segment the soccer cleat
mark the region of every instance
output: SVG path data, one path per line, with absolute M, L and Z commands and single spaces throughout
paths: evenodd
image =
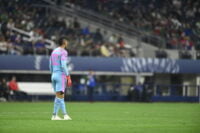
M 64 119 L 62 120 L 72 120 L 70 116 L 68 115 L 64 115 Z
M 53 115 L 51 119 L 52 120 L 62 120 L 59 116 L 55 115 Z

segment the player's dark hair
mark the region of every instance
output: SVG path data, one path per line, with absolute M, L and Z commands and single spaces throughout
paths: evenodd
M 58 45 L 61 46 L 62 45 L 64 40 L 68 40 L 68 38 L 66 37 L 60 37 L 58 40 Z

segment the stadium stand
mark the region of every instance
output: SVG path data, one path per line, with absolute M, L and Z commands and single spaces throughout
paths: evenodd
M 72 21 L 67 22 L 61 18 L 54 16 L 49 16 L 43 8 L 34 7 L 33 2 L 24 0 L 22 0 L 17 2 L 13 1 L 8 2 L 6 1 L 1 1 L 1 12 L 4 14 L 1 14 L 1 40 L 0 51 L 1 53 L 21 55 L 32 54 L 49 54 L 52 49 L 56 47 L 54 43 L 59 36 L 65 35 L 69 37 L 72 44 L 69 50 L 71 55 L 82 56 L 120 56 L 127 57 L 134 56 L 134 54 L 130 47 L 126 45 L 122 36 L 113 34 L 114 35 L 108 36 L 106 35 L 106 31 L 102 31 L 98 28 L 95 32 L 91 32 L 89 26 L 85 27 L 81 27 L 78 19 L 76 18 Z M 19 32 L 25 34 L 30 37 L 27 38 L 19 34 Z M 50 41 L 50 46 L 48 45 Z M 101 33 L 104 32 L 104 35 Z
M 0 22 L 1 26 L 0 43 L 0 53 L 17 54 L 44 54 L 48 55 L 55 46 L 56 39 L 61 35 L 67 35 L 71 40 L 72 44 L 70 50 L 71 55 L 82 56 L 106 56 L 133 57 L 138 55 L 137 51 L 128 45 L 122 34 L 117 33 L 113 34 L 106 34 L 108 32 L 97 28 L 92 31 L 90 26 L 83 26 L 78 18 L 70 19 L 66 20 L 58 15 L 51 15 L 48 10 L 41 5 L 49 5 L 49 3 L 56 1 L 46 0 L 38 2 L 33 2 L 28 0 L 10 1 L 8 2 L 4 0 L 1 3 L 1 13 L 2 11 Z M 187 1 L 172 0 L 163 2 L 159 0 L 141 1 L 101 0 L 95 0 L 92 2 L 85 0 L 77 1 L 67 0 L 65 1 L 57 1 L 57 6 L 61 3 L 72 9 L 82 8 L 81 9 L 97 13 L 93 15 L 102 15 L 108 18 L 111 18 L 111 21 L 121 24 L 130 25 L 135 29 L 135 36 L 141 33 L 144 34 L 148 33 L 148 36 L 142 35 L 140 39 L 159 48 L 175 49 L 188 51 L 194 49 L 199 50 L 200 40 L 199 34 L 200 30 L 199 23 L 199 11 L 198 9 L 199 3 L 195 1 Z M 155 41 L 159 37 L 163 38 L 164 44 L 159 41 Z M 186 53 L 192 56 L 191 51 Z M 180 58 L 182 58 L 182 54 L 178 54 Z M 193 56 L 196 56 L 194 52 Z M 183 53 L 187 52 L 179 52 Z
M 141 1 L 133 0 L 97 0 L 91 3 L 86 0 L 79 1 L 67 0 L 69 6 L 79 6 L 96 12 L 104 15 L 108 17 L 111 17 L 116 20 L 130 25 L 138 29 L 146 32 L 150 32 L 153 34 L 158 35 L 162 37 L 166 40 L 166 48 L 173 49 L 184 49 L 191 50 L 193 47 L 198 48 L 200 44 L 199 40 L 200 40 L 199 32 L 200 34 L 200 21 L 199 23 L 200 12 L 198 8 L 200 4 L 198 1 L 192 0 L 183 0 L 185 1 L 177 0 L 171 0 L 167 1 L 157 0 L 139 0 Z

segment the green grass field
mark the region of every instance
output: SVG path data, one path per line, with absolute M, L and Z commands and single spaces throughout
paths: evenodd
M 149 133 L 200 133 L 200 104 L 182 103 L 112 103 L 108 102 L 87 103 L 69 102 L 67 105 L 68 111 L 73 120 L 71 121 L 50 121 L 52 111 L 53 103 L 48 102 L 22 103 L 17 102 L 15 103 L 0 103 L 0 133 L 35 133 L 39 132 L 56 133 L 71 133 L 75 132 L 86 133 Z

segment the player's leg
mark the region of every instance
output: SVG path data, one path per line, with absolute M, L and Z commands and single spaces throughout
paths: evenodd
M 57 94 L 60 95 L 60 100 L 61 106 L 60 104 L 62 112 L 64 116 L 64 120 L 71 120 L 71 119 L 68 115 L 66 109 L 64 98 L 64 94 L 66 86 L 66 77 L 67 76 L 63 75 L 61 77 L 61 82 L 60 86 L 61 84 L 61 89 L 60 93 Z
M 62 91 L 58 92 L 56 92 L 56 96 L 59 98 L 60 102 L 61 109 L 64 116 L 64 120 L 72 120 L 68 114 L 67 113 L 65 104 L 64 99 L 64 92 Z
M 64 95 L 66 84 L 66 76 L 64 75 L 59 75 L 59 77 L 56 83 L 56 97 L 59 102 L 60 107 L 64 116 L 64 120 L 71 120 L 71 119 L 67 114 L 66 108 L 64 100 Z
M 65 115 L 67 114 L 64 100 L 64 92 L 62 91 L 58 91 L 60 92 L 56 92 L 56 97 L 58 98 L 60 105 L 60 107 L 64 116 Z
M 60 107 L 59 101 L 57 96 L 55 96 L 54 103 L 53 115 L 57 115 Z M 52 83 L 54 88 L 56 86 L 56 82 L 54 81 Z
M 67 113 L 64 99 L 64 94 L 66 86 L 66 76 L 64 75 L 62 75 L 62 93 L 63 91 L 62 95 L 63 97 L 61 101 L 61 109 L 63 113 L 64 117 L 64 120 L 71 120 L 71 119 Z
M 62 97 L 61 104 L 61 108 L 63 115 L 66 115 L 67 114 L 66 109 L 65 103 L 64 100 L 64 94 L 66 86 L 66 76 L 64 75 L 62 75 L 61 82 L 61 93 L 60 93 Z
M 56 96 L 55 95 L 54 106 L 52 120 L 60 120 L 62 119 L 58 116 L 58 112 L 60 108 L 60 101 L 58 97 Z M 57 75 L 53 74 L 52 77 L 52 85 L 55 92 L 56 92 L 57 79 Z

